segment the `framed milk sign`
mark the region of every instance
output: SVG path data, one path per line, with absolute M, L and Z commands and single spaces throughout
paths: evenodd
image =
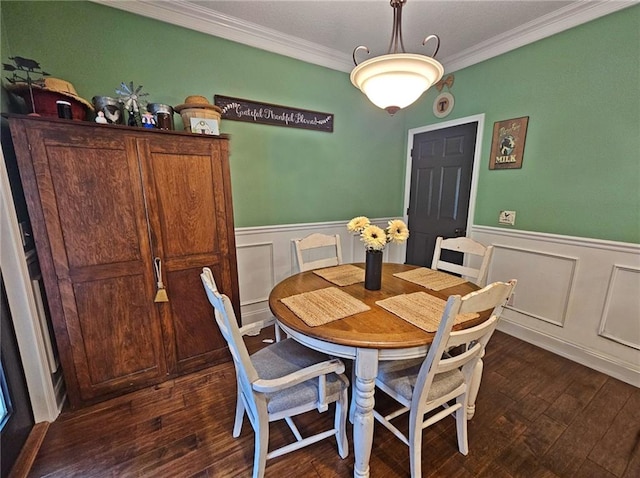
M 489 169 L 517 169 L 522 168 L 523 157 L 528 121 L 528 116 L 496 122 L 494 124 Z

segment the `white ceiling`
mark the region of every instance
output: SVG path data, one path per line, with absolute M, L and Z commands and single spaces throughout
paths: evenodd
M 114 7 L 330 68 L 347 72 L 353 68 L 352 52 L 358 45 L 366 45 L 371 51 L 371 57 L 386 53 L 391 35 L 393 12 L 388 0 L 274 0 L 142 0 L 134 1 L 112 0 L 93 0 L 98 3 Z M 438 59 L 445 67 L 446 72 L 452 72 L 629 6 L 637 4 L 639 0 L 582 0 L 576 1 L 534 0 L 408 0 L 403 9 L 403 33 L 405 50 L 409 53 L 431 54 L 433 46 L 422 47 L 422 40 L 429 34 L 437 34 L 441 41 Z M 359 62 L 367 59 L 358 55 Z

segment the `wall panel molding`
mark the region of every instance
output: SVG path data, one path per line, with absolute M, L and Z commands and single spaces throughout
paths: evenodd
M 262 302 L 267 301 L 270 292 L 275 285 L 275 276 L 273 254 L 273 242 L 260 242 L 258 243 L 244 244 L 237 247 L 237 252 L 238 270 L 248 271 L 244 276 L 244 286 L 240 291 L 240 302 L 241 306 L 245 306 Z
M 640 269 L 614 264 L 612 270 L 600 323 L 599 334 L 600 336 L 640 351 Z
M 490 270 L 488 282 L 499 280 L 506 280 L 513 277 L 518 279 L 518 285 L 510 303 L 506 308 L 533 318 L 547 322 L 560 327 L 564 326 L 573 287 L 576 267 L 579 259 L 574 257 L 535 250 L 498 244 L 494 244 L 494 253 Z
M 640 244 L 576 237 L 484 226 L 473 226 L 470 235 L 477 240 L 486 244 L 493 244 L 496 249 L 489 273 L 489 280 L 519 279 L 513 304 L 505 309 L 498 328 L 520 338 L 634 385 L 640 387 L 640 299 Z M 535 273 L 531 271 L 532 266 L 538 269 Z

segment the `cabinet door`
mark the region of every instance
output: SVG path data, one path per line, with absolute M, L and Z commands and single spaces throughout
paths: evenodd
M 227 140 L 208 136 L 167 136 L 155 135 L 139 142 L 139 150 L 144 158 L 143 174 L 150 222 L 152 226 L 152 245 L 154 252 L 162 261 L 163 276 L 169 301 L 160 304 L 165 340 L 165 351 L 170 372 L 183 373 L 201 368 L 206 365 L 230 359 L 225 343 L 214 321 L 211 308 L 199 278 L 203 266 L 210 267 L 222 292 L 230 296 L 238 312 L 238 285 L 229 170 L 228 165 Z
M 166 375 L 166 364 L 162 349 L 160 321 L 154 302 L 155 284 L 135 139 L 114 129 L 30 120 L 19 120 L 19 124 L 11 124 L 41 265 L 70 400 L 74 406 L 164 380 Z

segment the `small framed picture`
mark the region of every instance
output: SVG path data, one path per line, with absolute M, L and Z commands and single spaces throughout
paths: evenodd
M 190 119 L 190 124 L 192 134 L 193 133 L 211 135 L 219 135 L 219 128 L 218 121 L 215 119 L 199 118 L 195 117 Z
M 523 156 L 529 116 L 496 122 L 494 124 L 490 160 L 489 169 L 517 169 L 522 168 Z

